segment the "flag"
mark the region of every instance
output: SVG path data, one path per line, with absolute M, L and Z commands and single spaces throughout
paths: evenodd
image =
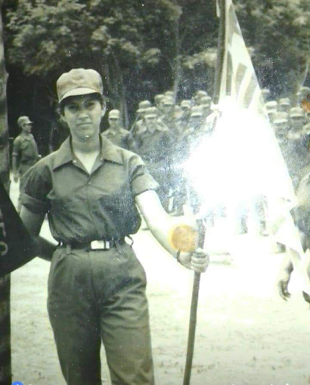
M 273 200 L 282 198 L 291 208 L 297 205 L 293 185 L 272 127 L 270 126 L 264 105 L 264 101 L 251 59 L 243 38 L 242 33 L 234 9 L 232 0 L 221 0 L 226 2 L 225 13 L 225 32 L 222 44 L 225 48 L 219 50 L 224 55 L 219 62 L 220 71 L 217 81 L 217 90 L 215 99 L 217 100 L 215 118 L 211 117 L 210 122 L 216 122 L 216 127 L 211 137 L 207 137 L 191 158 L 189 167 L 192 171 L 200 164 L 204 164 L 206 178 L 202 179 L 200 173 L 197 175 L 193 172 L 193 178 L 196 182 L 198 191 L 205 190 L 205 201 L 216 203 L 229 199 L 245 199 L 250 196 L 266 196 Z
M 0 277 L 10 273 L 28 262 L 35 257 L 35 247 L 32 239 L 22 222 L 11 201 L 7 192 L 4 187 L 4 186 L 0 179 Z
M 215 134 L 219 143 L 227 143 L 224 150 L 231 161 L 225 172 L 235 174 L 234 180 L 241 184 L 241 190 L 245 189 L 246 193 L 263 195 L 267 197 L 269 205 L 269 217 L 272 227 L 275 240 L 286 245 L 290 249 L 297 251 L 298 259 L 295 252 L 292 262 L 303 278 L 304 288 L 309 293 L 309 280 L 305 281 L 305 269 L 302 264 L 305 259 L 298 230 L 295 226 L 290 211 L 297 203 L 292 183 L 278 143 L 273 130 L 269 122 L 264 106 L 264 101 L 250 55 L 243 38 L 232 0 L 226 0 L 225 13 L 225 45 L 218 106 L 222 117 L 219 121 Z M 232 178 L 230 183 L 235 182 Z
M 264 103 L 262 95 L 249 52 L 245 44 L 232 1 L 230 0 L 226 0 L 225 19 L 226 25 L 224 57 L 224 62 L 221 81 L 220 96 L 220 100 L 229 96 L 230 96 L 239 107 L 256 111 L 260 114 L 264 114 Z

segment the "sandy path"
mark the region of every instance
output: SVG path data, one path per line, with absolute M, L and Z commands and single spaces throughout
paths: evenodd
M 196 346 L 192 376 L 192 385 L 246 385 L 303 385 L 310 384 L 310 366 L 307 361 L 310 343 L 310 314 L 309 307 L 302 299 L 299 293 L 299 284 L 297 280 L 292 281 L 291 289 L 293 293 L 292 299 L 286 303 L 279 299 L 274 288 L 274 282 L 282 256 L 270 252 L 269 242 L 267 238 L 257 238 L 245 235 L 226 240 L 224 246 L 230 249 L 234 257 L 232 263 L 218 263 L 219 258 L 214 256 L 208 272 L 202 277 L 200 297 Z M 160 385 L 181 385 L 184 366 L 192 279 L 192 273 L 178 265 L 156 242 L 147 231 L 140 231 L 135 238 L 135 249 L 147 272 L 156 381 Z M 12 340 L 14 380 L 22 381 L 26 385 L 64 385 L 57 359 L 53 337 L 46 310 L 46 284 L 49 264 L 42 260 L 36 259 L 12 274 Z M 210 234 L 210 245 L 223 247 L 223 242 Z M 106 365 L 103 365 L 103 383 L 109 383 Z M 47 235 L 47 229 L 42 230 Z

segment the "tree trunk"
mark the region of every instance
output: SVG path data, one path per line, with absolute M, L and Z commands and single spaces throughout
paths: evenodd
M 10 275 L 8 275 L 0 279 L 0 330 L 1 334 L 0 343 L 0 385 L 11 385 L 12 381 L 11 364 L 11 346 L 10 323 Z M 8 128 L 7 115 L 6 92 L 6 85 L 8 76 L 5 67 L 4 57 L 3 34 L 2 11 L 2 5 L 3 1 L 0 1 L 0 177 L 8 192 L 9 190 L 10 181 L 9 174 L 9 151 Z
M 129 124 L 128 113 L 127 103 L 126 96 L 126 90 L 123 77 L 122 70 L 120 66 L 119 61 L 116 54 L 114 54 L 113 57 L 115 64 L 115 76 L 117 84 L 117 88 L 118 92 L 120 105 L 119 108 L 123 123 L 125 128 L 128 129 Z
M 178 18 L 175 22 L 174 28 L 175 44 L 175 55 L 173 73 L 173 90 L 175 98 L 176 99 L 177 97 L 179 86 L 181 79 L 182 74 L 181 57 L 181 41 L 180 37 L 179 28 L 180 18 Z

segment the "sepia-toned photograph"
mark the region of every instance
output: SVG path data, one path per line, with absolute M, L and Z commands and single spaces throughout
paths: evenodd
M 309 385 L 310 301 L 310 0 L 1 0 L 0 43 L 0 385 Z

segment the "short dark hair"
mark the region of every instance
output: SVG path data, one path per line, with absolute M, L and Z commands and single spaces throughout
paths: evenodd
M 97 93 L 90 93 L 92 94 L 81 95 L 71 96 L 64 99 L 58 104 L 58 106 L 57 110 L 60 115 L 64 115 L 64 111 L 65 105 L 69 103 L 74 99 L 79 97 L 88 96 L 89 96 L 91 100 L 98 100 L 102 107 L 105 105 L 105 102 L 101 94 Z

